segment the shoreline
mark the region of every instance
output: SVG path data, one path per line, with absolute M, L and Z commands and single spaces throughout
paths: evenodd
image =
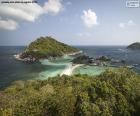
M 24 61 L 21 57 L 20 59 L 20 54 L 15 54 L 14 57 L 15 59 L 20 61 Z
M 28 57 L 24 58 L 20 58 L 20 57 L 22 53 L 18 53 L 18 54 L 13 55 L 15 59 L 21 61 L 26 61 L 24 62 L 29 61 L 32 60 Z M 68 53 L 61 56 L 69 55 L 67 56 L 73 56 L 84 52 L 80 50 L 81 51 L 70 53 Z M 38 60 L 48 59 L 49 61 L 49 58 L 41 58 Z M 32 62 L 36 61 L 36 58 L 33 57 L 32 61 L 34 61 Z M 50 58 L 52 58 L 51 56 Z M 56 56 L 55 58 L 57 58 Z
M 64 69 L 60 75 L 61 76 L 66 75 L 71 76 L 74 69 L 76 69 L 76 68 L 81 66 L 85 64 L 77 64 L 69 63 L 67 67 Z

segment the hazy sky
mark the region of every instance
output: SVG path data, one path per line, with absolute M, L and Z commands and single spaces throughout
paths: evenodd
M 23 4 L 15 3 L 7 4 L 1 2 L 5 0 L 0 0 L 0 45 L 27 45 L 38 37 L 43 36 L 50 36 L 54 37 L 59 41 L 69 44 L 74 45 L 126 45 L 138 41 L 140 42 L 140 7 L 134 8 L 130 8 L 126 7 L 126 0 L 38 0 L 38 4 L 34 3 Z M 16 1 L 22 1 L 22 0 L 13 0 Z M 23 0 L 24 1 L 28 0 Z

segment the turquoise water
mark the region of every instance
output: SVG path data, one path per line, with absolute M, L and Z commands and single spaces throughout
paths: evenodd
M 46 65 L 46 70 L 41 72 L 40 71 L 39 77 L 35 78 L 37 79 L 39 79 L 43 80 L 48 78 L 49 77 L 53 77 L 61 74 L 63 71 L 69 64 L 74 57 L 70 56 L 66 56 L 68 55 L 64 56 L 63 57 L 52 60 L 42 60 L 40 61 L 42 65 Z
M 74 57 L 66 56 L 49 61 L 45 60 L 35 63 L 29 63 L 17 61 L 13 56 L 14 55 L 22 52 L 25 48 L 26 47 L 18 46 L 1 46 L 0 49 L 0 55 L 1 53 L 0 62 L 0 88 L 6 87 L 7 86 L 13 82 L 19 80 L 38 79 L 46 79 L 49 77 L 57 76 L 57 75 L 61 74 L 64 69 L 67 68 L 68 65 L 73 58 Z M 95 58 L 102 55 L 108 56 L 112 58 L 120 60 L 125 59 L 127 65 L 138 64 L 132 69 L 140 73 L 140 51 L 135 51 L 127 50 L 125 46 L 77 46 L 77 48 L 78 48 L 88 55 Z M 107 67 L 89 66 L 83 66 L 76 68 L 73 72 L 73 74 L 79 74 L 77 73 L 92 75 L 97 75 L 104 71 Z
M 69 56 L 63 56 L 65 57 L 58 58 L 54 60 L 42 60 L 40 61 L 42 65 L 46 65 L 46 70 L 41 72 L 39 75 L 40 76 L 35 79 L 39 79 L 43 80 L 48 78 L 49 77 L 53 77 L 61 74 L 64 70 L 71 62 L 71 60 L 75 57 Z M 95 66 L 83 65 L 84 66 L 80 66 L 74 69 L 74 72 L 73 70 L 72 75 L 77 74 L 86 74 L 91 76 L 94 75 L 98 75 L 103 72 L 110 67 L 99 66 Z
M 84 65 L 82 66 L 81 66 L 77 68 L 73 71 L 73 74 L 86 74 L 91 76 L 96 75 L 98 75 L 105 71 L 107 69 L 112 67 L 98 66 L 94 66 Z

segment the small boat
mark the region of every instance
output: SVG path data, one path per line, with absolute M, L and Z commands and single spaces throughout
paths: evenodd
M 108 66 L 115 67 L 119 67 L 116 65 L 110 65 Z
M 132 66 L 138 66 L 140 64 L 132 64 Z
M 135 67 L 133 65 L 129 65 L 128 64 L 127 68 L 131 69 Z

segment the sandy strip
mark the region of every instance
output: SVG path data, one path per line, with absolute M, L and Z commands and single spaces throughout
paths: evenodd
M 68 76 L 72 75 L 73 70 L 80 66 L 84 65 L 82 64 L 75 64 L 69 63 L 71 64 L 67 64 L 69 65 L 64 69 L 60 75 L 60 76 L 64 75 L 68 75 Z
M 20 54 L 16 54 L 15 56 L 14 54 L 15 59 L 22 61 L 24 60 L 20 58 Z

